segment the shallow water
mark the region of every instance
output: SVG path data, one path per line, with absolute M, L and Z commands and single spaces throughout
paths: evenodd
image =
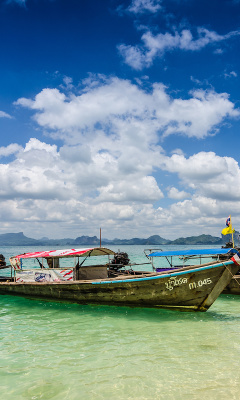
M 206 313 L 201 313 L 109 306 L 91 306 L 26 299 L 1 295 L 0 300 L 0 352 L 1 356 L 0 371 L 0 384 L 1 398 L 5 400 L 52 399 L 56 400 L 99 399 L 192 399 L 240 399 L 240 340 L 240 296 L 221 295 Z M 135 260 L 144 260 L 142 256 L 142 246 L 130 246 L 121 250 L 128 251 Z M 22 253 L 23 249 L 1 248 L 3 254 L 16 250 L 11 255 Z

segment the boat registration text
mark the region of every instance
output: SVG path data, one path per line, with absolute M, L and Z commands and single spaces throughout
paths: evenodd
M 188 280 L 189 279 L 185 278 L 172 277 L 168 280 L 169 281 L 165 283 L 166 287 L 169 291 L 173 290 L 175 286 L 178 286 L 189 283 L 187 284 L 189 285 L 189 289 L 194 289 L 198 287 L 202 287 L 204 285 L 208 285 L 212 283 L 212 280 L 209 278 L 203 279 L 205 280 L 200 280 L 196 282 L 192 282 L 188 283 Z

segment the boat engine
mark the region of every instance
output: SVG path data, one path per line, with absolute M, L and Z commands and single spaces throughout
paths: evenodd
M 1 253 L 0 255 L 0 267 L 5 267 L 6 265 L 5 258 Z
M 111 260 L 110 270 L 116 270 L 120 269 L 125 266 L 129 264 L 130 260 L 129 261 L 128 254 L 125 252 L 119 252 L 117 253 L 116 253 L 112 261 Z

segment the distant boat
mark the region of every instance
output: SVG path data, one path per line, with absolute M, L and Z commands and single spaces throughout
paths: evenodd
M 171 268 L 165 271 L 135 271 L 132 264 L 125 265 L 114 262 L 109 256 L 117 256 L 112 250 L 100 247 L 94 248 L 57 250 L 21 254 L 10 258 L 12 269 L 12 277 L 6 277 L 0 284 L 0 294 L 15 295 L 27 297 L 75 302 L 73 303 L 163 308 L 196 311 L 205 311 L 210 307 L 240 268 L 240 254 L 231 248 L 230 253 L 237 253 L 225 262 L 217 260 L 203 264 L 184 266 L 180 268 L 174 267 L 171 261 L 173 256 L 197 256 L 202 257 L 213 252 L 217 254 L 226 254 L 230 249 L 193 250 L 186 252 L 167 252 L 151 251 L 146 254 L 152 265 L 154 257 L 166 257 Z M 99 265 L 95 262 L 89 265 L 82 266 L 90 257 L 107 256 L 108 260 Z M 28 259 L 35 259 L 40 264 L 37 268 L 22 266 Z

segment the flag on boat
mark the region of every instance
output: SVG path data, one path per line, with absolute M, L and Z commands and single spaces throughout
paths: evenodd
M 226 226 L 228 226 L 228 228 L 231 224 L 231 216 L 229 216 L 226 221 Z
M 223 229 L 221 233 L 224 235 L 231 234 L 235 232 L 235 229 L 230 226 L 228 227 Z
M 240 265 L 240 260 L 239 253 L 238 253 L 234 255 L 231 259 L 236 265 Z
M 227 227 L 223 229 L 221 233 L 224 235 L 231 234 L 233 234 L 235 232 L 234 228 L 232 228 L 231 218 L 231 214 L 226 220 L 226 225 Z

